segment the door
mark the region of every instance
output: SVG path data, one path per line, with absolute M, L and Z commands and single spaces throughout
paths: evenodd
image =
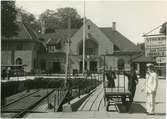
M 90 71 L 93 72 L 97 72 L 97 61 L 90 61 Z
M 80 73 L 82 73 L 83 67 L 82 61 L 80 61 L 80 68 L 79 69 Z M 85 71 L 87 68 L 87 62 L 85 60 Z
M 53 73 L 60 73 L 61 71 L 61 63 L 59 62 L 53 62 L 53 70 L 52 68 Z
M 143 78 L 145 78 L 146 72 L 147 70 L 146 63 L 140 63 L 140 76 Z

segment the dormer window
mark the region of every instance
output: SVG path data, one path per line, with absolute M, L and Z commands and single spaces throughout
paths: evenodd
M 59 42 L 55 45 L 56 49 L 61 49 L 61 42 Z
M 114 51 L 120 51 L 120 50 L 118 46 L 114 45 Z

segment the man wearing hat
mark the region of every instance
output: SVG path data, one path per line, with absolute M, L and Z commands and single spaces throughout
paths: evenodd
M 147 114 L 151 115 L 154 114 L 155 108 L 155 101 L 156 93 L 158 85 L 158 79 L 156 71 L 155 73 L 155 68 L 153 64 L 147 64 L 147 70 L 145 83 L 146 99 L 146 106 Z M 142 92 L 144 89 L 143 87 Z

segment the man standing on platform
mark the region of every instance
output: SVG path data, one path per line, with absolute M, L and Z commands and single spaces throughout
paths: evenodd
M 138 84 L 138 80 L 135 69 L 132 65 L 130 73 L 126 74 L 128 73 L 124 73 L 128 78 L 128 89 L 131 93 L 131 96 L 130 101 L 133 102 L 133 99 L 135 95 L 136 89 L 136 85 Z
M 147 114 L 152 115 L 154 114 L 155 108 L 155 101 L 156 95 L 158 84 L 158 79 L 156 71 L 155 73 L 155 68 L 153 64 L 147 64 L 148 71 L 147 71 L 146 75 L 145 86 L 142 90 L 142 92 L 145 88 L 146 94 L 146 106 Z

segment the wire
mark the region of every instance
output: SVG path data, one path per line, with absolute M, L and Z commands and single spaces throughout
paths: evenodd
M 160 26 L 154 28 L 150 31 L 144 34 L 143 36 L 144 36 L 152 32 L 153 31 L 154 31 L 159 28 L 163 26 L 162 25 L 158 25 Z

